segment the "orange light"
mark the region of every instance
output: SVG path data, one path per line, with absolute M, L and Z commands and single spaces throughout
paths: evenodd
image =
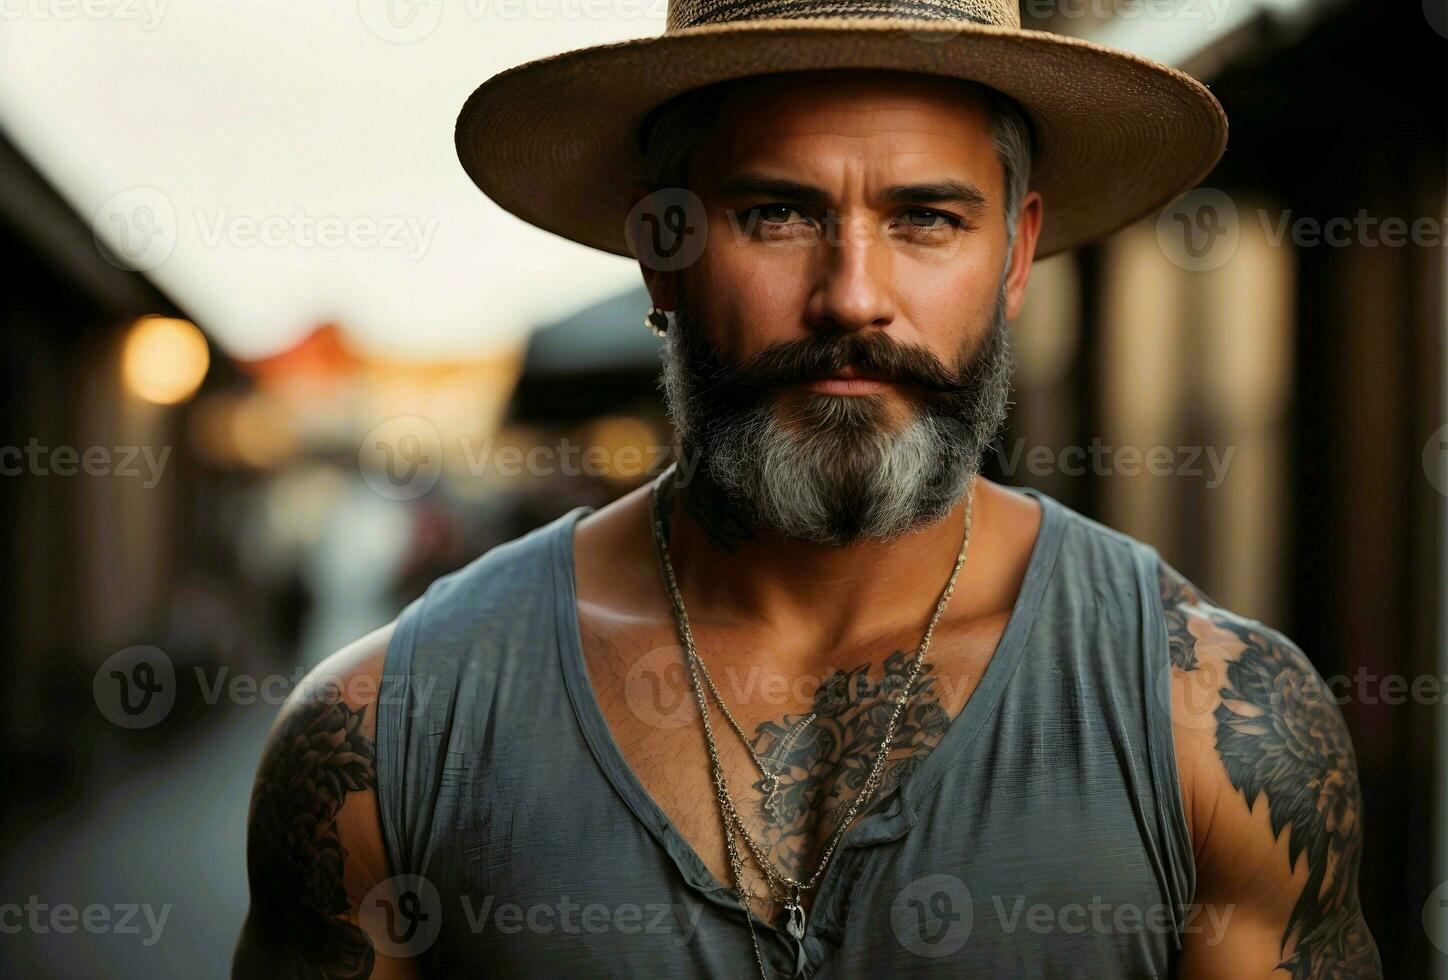
M 207 341 L 195 324 L 183 319 L 155 316 L 139 318 L 131 327 L 125 339 L 122 354 L 122 375 L 127 388 L 138 397 L 158 405 L 174 405 L 186 401 L 198 390 L 209 369 L 210 357 Z

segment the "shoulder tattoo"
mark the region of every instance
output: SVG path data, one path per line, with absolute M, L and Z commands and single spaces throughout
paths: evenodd
M 347 794 L 376 787 L 375 745 L 361 730 L 367 707 L 352 709 L 342 698 L 336 684 L 326 684 L 290 707 L 258 770 L 249 819 L 248 854 L 251 908 L 236 956 L 234 976 L 330 978 L 365 978 L 373 971 L 374 951 L 365 931 L 348 919 L 349 903 L 342 876 L 347 856 L 335 822 Z
M 1169 636 L 1169 654 L 1173 670 L 1190 672 L 1198 669 L 1198 637 L 1215 633 L 1225 647 L 1241 647 L 1227 663 L 1214 717 L 1216 750 L 1232 786 L 1243 795 L 1250 811 L 1265 804 L 1275 839 L 1287 833 L 1289 872 L 1305 854 L 1308 879 L 1286 923 L 1281 950 L 1293 949 L 1277 967 L 1296 979 L 1382 976 L 1376 946 L 1361 915 L 1356 886 L 1361 853 L 1361 801 L 1356 762 L 1345 723 L 1330 693 L 1302 651 L 1282 633 L 1221 608 L 1165 562 L 1159 564 L 1159 585 Z

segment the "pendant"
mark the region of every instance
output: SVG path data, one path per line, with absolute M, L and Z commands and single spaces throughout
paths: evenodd
M 786 930 L 797 941 L 802 940 L 805 934 L 805 919 L 798 887 L 795 887 L 791 898 L 787 899 L 785 903 L 785 910 L 787 915 Z
M 763 801 L 763 806 L 774 818 L 778 817 L 777 809 L 778 803 L 776 797 L 779 786 L 780 773 L 769 773 L 765 778 L 766 788 L 765 797 Z

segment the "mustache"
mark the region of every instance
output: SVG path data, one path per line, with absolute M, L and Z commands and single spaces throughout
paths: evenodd
M 848 367 L 895 383 L 908 383 L 941 395 L 961 395 L 970 393 L 976 381 L 965 374 L 951 370 L 926 348 L 902 343 L 882 332 L 854 334 L 818 334 L 794 341 L 778 341 L 737 363 L 721 364 L 716 360 L 709 374 L 712 383 L 741 388 L 764 388 L 830 376 Z

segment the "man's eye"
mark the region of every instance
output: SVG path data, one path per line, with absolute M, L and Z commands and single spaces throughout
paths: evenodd
M 925 230 L 937 230 L 955 227 L 959 227 L 962 223 L 960 219 L 946 213 L 928 209 L 916 208 L 905 213 L 911 218 L 909 222 L 913 227 Z
M 754 215 L 771 224 L 787 224 L 792 223 L 788 216 L 792 214 L 803 218 L 802 212 L 796 207 L 784 204 L 769 204 L 755 206 L 748 209 L 746 214 Z

